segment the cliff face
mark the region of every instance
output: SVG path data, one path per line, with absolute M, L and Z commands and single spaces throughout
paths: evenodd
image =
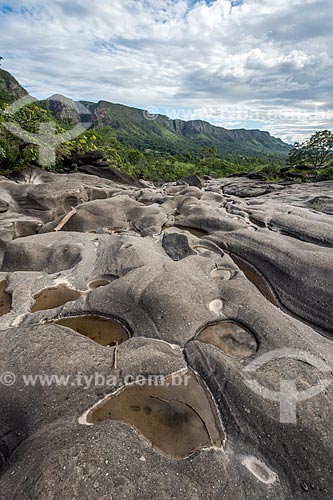
M 140 148 L 144 146 L 148 148 L 157 149 L 174 153 L 182 153 L 191 152 L 195 154 L 201 154 L 203 147 L 215 146 L 219 155 L 233 155 L 256 156 L 273 155 L 286 156 L 290 150 L 290 146 L 279 139 L 271 136 L 268 132 L 257 130 L 230 130 L 216 126 L 202 120 L 185 121 L 177 119 L 171 119 L 166 116 L 158 114 L 154 117 L 147 117 L 147 113 L 143 110 L 100 100 L 99 104 L 85 103 L 92 112 L 94 125 L 98 127 L 105 126 L 112 126 L 116 131 L 117 137 L 126 144 L 130 143 L 131 146 Z
M 29 94 L 18 82 L 10 73 L 0 68 L 0 104 L 5 102 L 7 103 L 11 103 L 18 99 L 19 99 Z

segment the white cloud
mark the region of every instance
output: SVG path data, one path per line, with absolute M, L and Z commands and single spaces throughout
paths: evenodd
M 32 94 L 42 97 L 56 93 L 61 93 L 77 98 L 94 100 L 103 99 L 144 107 L 151 106 L 177 114 L 179 108 L 202 110 L 202 117 L 225 126 L 259 126 L 283 137 L 303 138 L 318 128 L 332 128 L 332 76 L 333 36 L 329 20 L 333 13 L 333 6 L 330 0 L 248 0 L 242 3 L 220 0 L 211 2 L 187 0 L 112 0 L 112 2 L 80 0 L 15 0 L 10 3 L 11 10 L 0 2 L 0 28 L 2 35 L 1 54 L 6 57 L 5 68 L 13 72 Z M 232 116 L 231 110 L 240 108 L 245 112 L 243 117 Z M 317 110 L 325 109 L 325 115 Z

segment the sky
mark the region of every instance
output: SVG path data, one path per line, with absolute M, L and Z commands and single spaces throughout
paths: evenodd
M 159 113 L 184 120 L 202 119 L 226 128 L 240 128 L 268 130 L 271 134 L 291 143 L 305 139 L 318 130 L 333 128 L 333 0 L 66 0 L 16 0 L 4 2 L 0 1 L 0 55 L 4 57 L 2 67 L 11 72 L 34 97 L 43 98 L 59 93 L 75 99 L 97 101 L 101 99 L 147 109 L 152 113 Z

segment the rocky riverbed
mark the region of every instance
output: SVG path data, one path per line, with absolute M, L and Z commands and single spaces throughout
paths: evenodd
M 4 500 L 219 499 L 332 499 L 333 250 L 333 181 L 310 184 L 269 184 L 244 178 L 210 179 L 187 178 L 177 184 L 154 185 L 124 177 L 105 178 L 82 173 L 58 174 L 32 169 L 0 180 L 0 317 L 0 474 L 0 498 Z

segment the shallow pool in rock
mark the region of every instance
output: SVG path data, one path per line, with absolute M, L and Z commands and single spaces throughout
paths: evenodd
M 88 283 L 88 286 L 90 290 L 95 290 L 95 289 L 109 285 L 111 283 L 109 280 L 103 279 L 97 279 Z
M 0 281 L 0 316 L 2 316 L 10 312 L 12 299 L 11 295 L 5 291 L 5 290 L 8 285 L 7 280 L 2 280 L 4 281 Z
M 212 345 L 218 348 L 226 354 L 241 358 L 246 358 L 254 355 L 258 349 L 258 342 L 252 333 L 243 326 L 236 322 L 232 321 L 223 321 L 221 322 L 209 325 L 200 332 L 196 339 L 204 343 Z
M 131 385 L 124 388 L 112 395 L 108 396 L 98 403 L 80 418 L 80 423 L 89 424 L 96 424 L 110 420 L 122 421 L 134 427 L 156 448 L 165 454 L 178 459 L 186 457 L 198 450 L 210 447 L 222 447 L 224 442 L 224 433 L 212 397 L 199 378 L 194 372 L 189 371 L 177 377 L 181 383 L 176 385 L 174 376 L 167 377 L 162 384 Z
M 114 346 L 128 340 L 129 335 L 122 325 L 118 322 L 114 320 L 97 316 L 90 316 L 86 315 L 84 316 L 80 316 L 64 318 L 62 319 L 53 321 L 53 323 L 70 328 L 78 333 L 87 337 L 103 346 Z
M 80 292 L 70 288 L 66 284 L 62 284 L 55 287 L 46 288 L 37 293 L 34 297 L 35 302 L 31 309 L 32 313 L 39 311 L 56 308 L 68 302 L 77 300 L 81 296 Z
M 278 302 L 274 294 L 269 285 L 263 276 L 249 263 L 245 261 L 239 257 L 233 254 L 229 254 L 235 263 L 244 274 L 250 282 L 251 281 L 267 300 L 271 302 L 273 305 L 278 306 Z
M 201 229 L 196 228 L 187 226 L 180 225 L 176 224 L 177 225 L 173 226 L 181 230 L 186 231 L 190 233 L 194 236 L 198 238 L 200 238 L 204 236 L 207 236 L 208 232 Z

